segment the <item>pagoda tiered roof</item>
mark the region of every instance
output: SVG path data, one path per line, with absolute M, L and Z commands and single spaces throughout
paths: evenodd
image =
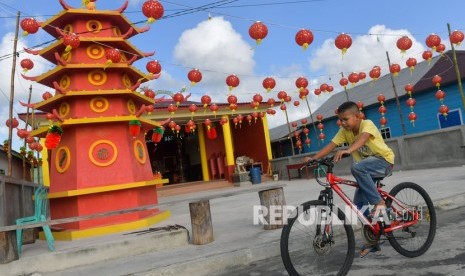
M 149 28 L 146 26 L 138 28 L 132 23 L 122 14 L 118 11 L 106 10 L 98 10 L 76 9 L 70 9 L 68 10 L 64 10 L 60 12 L 46 21 L 42 22 L 41 25 L 42 29 L 57 39 L 61 35 L 56 31 L 56 27 L 62 30 L 66 30 L 66 26 L 77 18 L 83 21 L 92 20 L 99 20 L 103 19 L 108 20 L 112 23 L 112 26 L 118 26 L 122 35 L 128 32 L 131 27 L 135 30 L 126 37 L 128 38 L 147 31 Z M 94 37 L 98 36 L 98 32 L 95 36 L 91 31 L 77 35 L 83 36 Z

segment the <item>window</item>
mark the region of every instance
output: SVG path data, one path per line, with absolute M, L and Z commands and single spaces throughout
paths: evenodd
M 386 128 L 381 128 L 380 130 L 381 136 L 382 134 L 383 139 L 387 139 L 391 138 L 391 136 L 390 127 L 384 127 Z
M 437 114 L 438 118 L 439 126 L 441 129 L 444 128 L 450 127 L 463 124 L 462 123 L 462 119 L 461 110 L 459 109 L 453 109 L 455 110 L 450 110 L 447 116 L 443 116 L 443 115 L 439 113 Z

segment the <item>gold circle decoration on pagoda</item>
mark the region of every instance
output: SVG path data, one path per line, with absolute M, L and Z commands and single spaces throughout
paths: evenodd
M 127 106 L 128 110 L 130 113 L 131 114 L 135 114 L 136 110 L 136 107 L 134 101 L 131 99 L 130 98 L 127 102 Z
M 88 22 L 87 20 L 86 26 L 87 30 L 93 33 L 99 33 L 101 31 L 102 27 L 102 25 L 100 21 L 94 20 L 89 20 Z
M 107 80 L 107 76 L 106 72 L 101 69 L 97 69 L 90 71 L 88 74 L 88 81 L 93 85 L 99 86 L 105 84 Z
M 92 163 L 98 166 L 103 167 L 111 165 L 116 160 L 118 152 L 116 147 L 114 143 L 108 140 L 99 140 L 94 142 L 91 146 L 89 150 L 89 158 Z
M 55 167 L 57 172 L 62 174 L 66 172 L 69 168 L 71 161 L 70 151 L 68 147 L 64 146 L 61 146 L 63 147 L 59 147 L 56 151 L 55 160 Z
M 68 24 L 64 26 L 63 31 L 64 33 L 68 34 L 73 33 L 73 28 L 71 24 Z
M 109 103 L 107 99 L 103 97 L 93 97 L 90 102 L 90 106 L 91 110 L 97 113 L 101 113 L 105 111 L 109 108 Z
M 145 164 L 147 157 L 145 151 L 145 149 L 143 143 L 139 140 L 135 140 L 133 144 L 134 151 L 135 157 L 138 162 L 142 164 Z
M 132 87 L 132 83 L 130 77 L 126 74 L 124 74 L 122 78 L 123 85 L 127 88 L 131 88 Z
M 63 75 L 60 80 L 59 84 L 61 88 L 66 90 L 67 89 L 69 88 L 70 84 L 71 81 L 69 76 L 67 75 Z
M 100 59 L 105 55 L 105 51 L 103 47 L 99 45 L 95 44 L 92 44 L 87 47 L 86 52 L 88 57 L 95 60 Z
M 113 32 L 115 36 L 120 37 L 122 35 L 120 29 L 118 27 L 114 26 L 113 28 Z
M 59 115 L 62 117 L 67 117 L 69 115 L 70 111 L 70 105 L 66 102 L 62 102 L 59 108 Z

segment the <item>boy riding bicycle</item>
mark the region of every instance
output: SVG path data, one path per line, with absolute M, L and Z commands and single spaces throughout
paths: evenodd
M 391 173 L 394 162 L 394 152 L 387 146 L 375 124 L 370 120 L 363 120 L 360 112 L 356 103 L 349 101 L 340 105 L 337 110 L 337 114 L 343 126 L 334 137 L 331 142 L 312 157 L 305 160 L 308 162 L 312 160 L 321 158 L 332 152 L 337 146 L 346 143 L 349 145 L 347 149 L 337 151 L 334 157 L 334 161 L 337 162 L 342 158 L 343 154 L 351 154 L 355 162 L 351 167 L 351 171 L 359 186 L 355 192 L 354 201 L 358 208 L 367 210 L 367 204 L 374 205 L 374 213 L 383 212 L 386 208 L 386 204 L 379 194 L 373 178 L 380 177 L 385 177 Z M 361 249 L 360 256 L 362 257 L 378 248 L 377 244 L 367 244 Z

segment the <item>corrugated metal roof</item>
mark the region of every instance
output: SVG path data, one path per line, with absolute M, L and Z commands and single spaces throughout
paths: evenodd
M 410 68 L 405 68 L 400 71 L 397 77 L 393 77 L 396 88 L 399 97 L 405 94 L 404 86 L 409 83 L 414 85 L 414 94 L 424 90 L 431 89 L 432 85 L 431 78 L 436 74 L 440 74 L 443 79 L 443 84 L 449 83 L 456 80 L 455 70 L 452 61 L 452 51 L 447 51 L 443 56 L 439 55 L 434 57 L 429 64 L 425 61 L 419 62 L 411 73 Z M 349 100 L 355 102 L 362 101 L 365 107 L 378 103 L 377 98 L 379 94 L 383 94 L 387 101 L 395 98 L 395 93 L 392 84 L 390 73 L 388 73 L 379 78 L 376 82 L 368 81 L 352 88 L 348 84 L 348 90 Z M 346 95 L 342 90 L 332 96 L 317 109 L 315 110 L 313 114 L 321 113 L 325 119 L 335 116 L 335 111 L 339 105 L 347 100 Z M 276 141 L 288 136 L 289 132 L 287 124 L 285 124 L 269 130 L 271 141 Z M 460 67 L 465 67 L 465 51 L 456 51 Z M 461 72 L 462 78 L 465 76 L 464 68 Z

